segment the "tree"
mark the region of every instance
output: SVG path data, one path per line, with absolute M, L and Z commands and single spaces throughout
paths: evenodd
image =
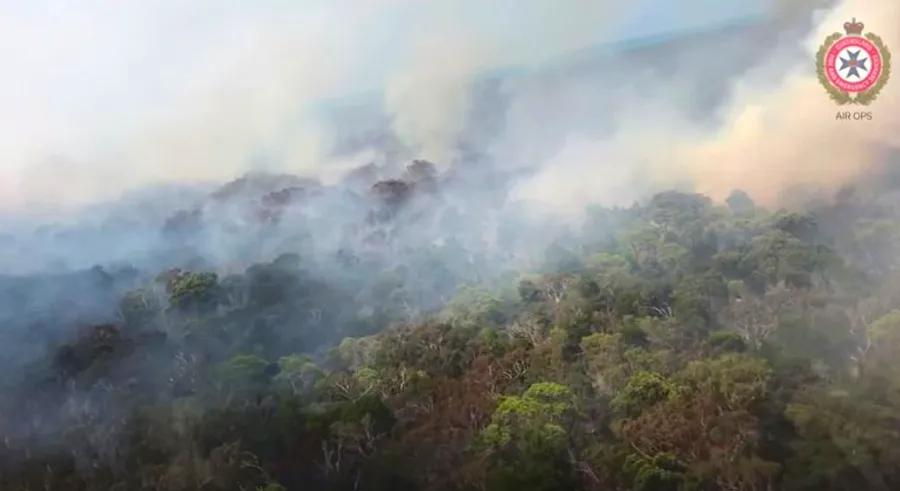
M 715 320 L 715 313 L 719 304 L 724 303 L 727 298 L 727 288 L 720 277 L 712 275 L 686 277 L 675 286 L 673 293 L 673 310 L 679 321 L 696 336 L 705 333 L 713 324 Z
M 274 380 L 287 384 L 294 395 L 300 395 L 310 390 L 318 380 L 324 377 L 324 372 L 314 363 L 310 357 L 297 355 L 291 355 L 282 357 L 278 360 L 279 373 Z
M 678 491 L 700 487 L 691 481 L 686 467 L 671 454 L 662 453 L 651 457 L 638 454 L 631 454 L 626 458 L 623 469 L 634 491 Z
M 860 488 L 878 490 L 896 489 L 900 484 L 900 431 L 897 426 L 898 404 L 886 405 L 843 391 L 825 391 L 811 388 L 802 392 L 788 406 L 785 412 L 800 437 L 794 444 L 797 452 L 786 470 L 785 484 L 797 489 L 843 489 Z
M 201 314 L 208 312 L 217 306 L 220 299 L 218 284 L 218 277 L 215 273 L 207 272 L 184 272 L 175 270 L 164 279 L 169 296 L 169 303 L 172 308 L 180 312 Z
M 444 311 L 443 316 L 449 323 L 456 327 L 467 328 L 476 328 L 492 326 L 497 326 L 503 322 L 504 316 L 501 301 L 489 292 L 482 289 L 467 287 L 463 287 L 449 303 Z
M 149 288 L 142 288 L 127 292 L 123 297 L 119 303 L 119 311 L 123 321 L 126 326 L 136 329 L 143 329 L 154 326 L 160 321 L 163 314 L 163 303 L 157 294 Z
M 234 396 L 248 396 L 262 390 L 277 370 L 278 366 L 270 363 L 264 359 L 254 355 L 237 355 L 216 367 L 216 384 L 229 400 Z
M 480 438 L 493 463 L 492 470 L 488 477 L 490 489 L 520 489 L 526 485 L 528 489 L 543 490 L 558 489 L 566 484 L 571 485 L 573 479 L 572 470 L 567 462 L 566 452 L 568 444 L 567 428 L 571 423 L 573 408 L 573 394 L 568 387 L 556 383 L 542 382 L 531 385 L 521 396 L 503 396 L 491 418 L 491 422 L 484 430 Z
M 733 190 L 726 200 L 727 205 L 734 214 L 739 215 L 745 215 L 753 212 L 756 206 L 754 202 L 746 192 L 742 190 Z
M 765 396 L 769 370 L 764 361 L 740 355 L 726 355 L 717 359 L 693 362 L 673 378 L 679 387 L 666 398 L 640 413 L 637 417 L 624 421 L 620 429 L 623 438 L 643 455 L 654 456 L 665 453 L 684 463 L 692 474 L 703 480 L 713 481 L 721 489 L 764 489 L 771 484 L 778 470 L 777 465 L 762 458 L 757 454 L 759 435 L 758 420 L 754 413 L 755 406 Z M 647 394 L 658 399 L 662 393 L 660 381 L 646 377 Z
M 645 410 L 660 402 L 664 401 L 675 394 L 677 390 L 677 386 L 657 373 L 642 371 L 630 377 L 626 385 L 616 395 L 612 402 L 612 407 L 621 414 L 630 417 L 635 417 L 639 415 Z
M 748 344 L 755 349 L 760 349 L 765 341 L 773 334 L 778 327 L 781 315 L 796 305 L 795 294 L 783 285 L 777 285 L 768 289 L 763 297 L 759 297 L 743 288 L 738 288 L 734 295 L 727 311 L 726 319 Z

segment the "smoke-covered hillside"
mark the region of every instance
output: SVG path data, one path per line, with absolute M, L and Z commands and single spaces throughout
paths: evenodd
M 165 193 L 152 192 L 86 210 L 72 224 L 48 226 L 34 233 L 10 237 L 5 246 L 10 256 L 44 260 L 37 273 L 2 276 L 3 367 L 18 369 L 48 346 L 52 347 L 84 325 L 123 322 L 125 314 L 118 301 L 129 289 L 149 285 L 167 271 L 207 271 L 227 284 L 254 281 L 311 282 L 318 286 L 300 289 L 312 296 L 298 312 L 278 312 L 276 319 L 245 319 L 241 321 L 270 324 L 272 329 L 303 332 L 295 348 L 311 353 L 335 343 L 348 333 L 366 334 L 376 332 L 393 322 L 414 320 L 445 305 L 463 285 L 478 284 L 489 287 L 523 269 L 542 265 L 544 250 L 567 231 L 566 227 L 538 219 L 506 204 L 500 175 L 441 172 L 430 162 L 416 161 L 394 174 L 370 164 L 353 171 L 340 183 L 329 185 L 289 175 L 251 174 L 205 192 L 195 189 L 167 202 Z M 288 277 L 271 279 L 264 266 L 291 265 Z M 21 263 L 23 271 L 36 265 Z M 15 379 L 15 369 L 6 378 Z
M 900 46 L 900 4 L 892 0 L 549 1 L 403 0 L 277 2 L 38 2 L 0 6 L 0 57 L 9 76 L 0 77 L 0 103 L 11 116 L 0 122 L 0 491 L 560 490 L 705 491 L 900 489 L 900 155 L 897 83 L 890 82 L 872 106 L 870 121 L 841 121 L 817 78 L 814 56 L 822 40 L 855 16 L 890 47 Z
M 584 225 L 527 245 L 499 235 L 489 244 L 450 234 L 455 220 L 490 222 L 473 204 L 446 202 L 455 180 L 422 161 L 411 164 L 403 175 L 364 186 L 378 171 L 366 167 L 341 186 L 326 186 L 289 176 L 247 176 L 219 188 L 166 219 L 158 233 L 179 245 L 180 267 L 161 271 L 120 268 L 3 279 L 6 350 L 2 404 L 2 482 L 5 489 L 563 489 L 846 489 L 891 489 L 900 482 L 893 454 L 897 375 L 893 367 L 900 290 L 896 270 L 899 207 L 895 166 L 872 169 L 869 177 L 792 211 L 767 211 L 738 191 L 721 206 L 700 195 L 666 191 L 630 208 L 592 208 Z M 304 213 L 310 202 L 327 203 L 356 220 L 337 222 Z M 216 265 L 217 239 L 224 238 L 234 262 Z M 278 256 L 259 261 L 262 249 Z

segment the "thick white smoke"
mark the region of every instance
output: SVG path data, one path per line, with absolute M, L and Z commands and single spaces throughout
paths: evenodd
M 490 67 L 549 57 L 592 41 L 613 11 L 608 2 L 527 0 L 523 2 L 421 2 L 406 0 L 310 1 L 302 5 L 273 1 L 248 3 L 196 2 L 120 2 L 48 0 L 23 4 L 0 2 L 0 52 L 4 75 L 0 81 L 0 102 L 7 116 L 0 125 L 0 210 L 49 209 L 100 201 L 148 183 L 227 180 L 254 168 L 312 174 L 327 170 L 332 135 L 323 129 L 311 108 L 322 101 L 386 87 L 385 106 L 398 137 L 411 151 L 439 155 L 461 126 L 468 98 L 468 84 L 475 74 Z
M 812 56 L 824 36 L 855 16 L 897 47 L 898 4 L 890 0 L 845 0 L 832 9 L 829 1 L 772 0 L 754 11 L 764 15 L 737 32 L 695 32 L 693 41 L 659 42 L 657 47 L 594 55 L 592 75 L 558 61 L 598 43 L 652 32 L 653 19 L 642 15 L 652 2 L 630 6 L 605 1 L 433 2 L 425 5 L 409 0 L 312 2 L 302 10 L 275 2 L 243 5 L 214 2 L 134 4 L 39 2 L 25 6 L 4 6 L 9 15 L 0 16 L 0 54 L 11 76 L 0 79 L 0 100 L 9 115 L 0 128 L 0 210 L 31 211 L 101 201 L 149 183 L 224 181 L 251 169 L 334 175 L 356 164 L 379 159 L 379 142 L 360 146 L 363 152 L 331 160 L 334 135 L 309 109 L 322 101 L 373 90 L 378 93 L 389 133 L 411 157 L 426 157 L 446 165 L 464 158 L 474 133 L 490 165 L 532 174 L 515 188 L 514 198 L 570 214 L 590 202 L 627 204 L 659 188 L 677 186 L 721 197 L 739 186 L 769 204 L 787 187 L 803 183 L 837 186 L 897 143 L 897 83 L 890 83 L 873 109 L 876 120 L 866 123 L 834 121 L 836 109 L 815 81 Z M 723 12 L 747 15 L 747 7 L 698 0 L 679 7 L 681 19 L 669 28 L 699 28 L 723 20 Z M 496 92 L 505 102 L 493 107 L 475 95 L 475 86 L 491 76 L 502 80 Z M 489 137 L 479 135 L 484 120 L 500 121 Z
M 618 116 L 610 134 L 594 138 L 570 136 L 560 152 L 548 158 L 536 175 L 516 189 L 519 198 L 535 201 L 542 206 L 578 212 L 586 203 L 628 204 L 643 192 L 675 186 L 693 190 L 721 199 L 739 187 L 764 204 L 775 205 L 786 189 L 805 184 L 832 190 L 853 178 L 900 145 L 900 91 L 896 82 L 890 83 L 871 107 L 838 107 L 830 100 L 816 78 L 814 54 L 827 35 L 842 31 L 843 23 L 853 17 L 864 20 L 868 30 L 881 35 L 889 47 L 900 46 L 900 4 L 890 0 L 846 0 L 831 9 L 800 9 L 797 2 L 783 2 L 755 36 L 744 37 L 746 44 L 756 44 L 763 54 L 758 63 L 726 78 L 727 98 L 722 104 L 706 107 L 699 115 L 715 119 L 714 125 L 679 106 L 685 97 L 694 98 L 714 83 L 708 75 L 712 63 L 724 63 L 737 52 L 726 44 L 711 51 L 715 58 L 679 66 L 690 78 L 667 79 L 650 77 L 651 88 L 621 95 L 615 103 L 627 110 Z M 816 22 L 811 32 L 776 25 L 790 12 Z M 836 120 L 837 111 L 872 111 L 873 121 Z M 665 97 L 653 97 L 653 84 L 665 84 Z
M 679 160 L 686 168 L 699 191 L 723 198 L 729 188 L 743 188 L 766 202 L 773 203 L 785 189 L 795 185 L 810 184 L 833 188 L 844 183 L 900 145 L 900 86 L 895 79 L 885 87 L 877 101 L 870 107 L 855 106 L 837 107 L 827 96 L 817 80 L 814 65 L 814 55 L 825 38 L 833 32 L 843 32 L 842 25 L 853 17 L 863 20 L 868 30 L 881 36 L 889 48 L 900 48 L 900 3 L 894 1 L 846 0 L 825 15 L 805 42 L 809 59 L 793 67 L 783 81 L 773 90 L 762 90 L 748 83 L 738 82 L 733 100 L 726 110 L 727 118 L 721 130 L 700 141 L 679 145 Z M 835 115 L 840 111 L 872 111 L 872 121 L 838 120 Z

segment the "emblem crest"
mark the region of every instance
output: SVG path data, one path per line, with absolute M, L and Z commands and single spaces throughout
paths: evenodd
M 818 79 L 833 100 L 840 105 L 854 104 L 869 105 L 875 100 L 890 78 L 891 66 L 891 54 L 881 38 L 873 33 L 863 34 L 865 25 L 855 19 L 844 24 L 845 34 L 835 33 L 827 37 L 819 49 L 816 57 Z

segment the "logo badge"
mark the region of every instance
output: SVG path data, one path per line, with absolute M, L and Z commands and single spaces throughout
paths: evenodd
M 835 33 L 828 37 L 820 48 L 817 55 L 817 71 L 819 80 L 831 98 L 840 105 L 853 104 L 868 105 L 874 101 L 888 81 L 891 69 L 891 54 L 880 37 L 872 33 L 863 34 L 865 25 L 855 19 L 844 24 L 845 34 Z

